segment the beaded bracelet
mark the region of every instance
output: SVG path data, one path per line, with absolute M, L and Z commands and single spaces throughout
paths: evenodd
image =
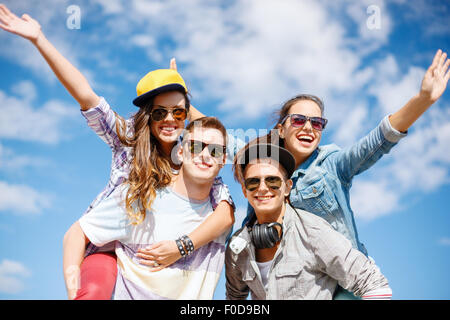
M 181 239 L 187 251 L 187 255 L 189 255 L 193 253 L 194 251 L 194 245 L 192 241 L 187 235 L 183 235 L 180 239 Z
M 181 239 L 176 239 L 175 241 L 179 251 L 181 255 L 181 257 L 185 257 L 187 255 L 182 243 L 180 240 Z

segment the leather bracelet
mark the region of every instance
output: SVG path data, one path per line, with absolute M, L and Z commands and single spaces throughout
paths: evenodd
M 187 255 L 189 255 L 193 253 L 194 251 L 194 245 L 192 241 L 187 235 L 183 235 L 180 239 L 181 239 L 187 251 Z
M 181 239 L 176 239 L 175 241 L 179 251 L 181 255 L 181 257 L 185 257 L 187 255 L 182 243 L 180 240 Z

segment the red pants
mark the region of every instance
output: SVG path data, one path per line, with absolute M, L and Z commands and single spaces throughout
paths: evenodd
M 112 253 L 96 253 L 90 255 L 85 258 L 81 266 L 80 275 L 80 288 L 77 293 L 75 300 L 110 300 L 114 289 L 117 275 L 117 266 L 116 255 Z

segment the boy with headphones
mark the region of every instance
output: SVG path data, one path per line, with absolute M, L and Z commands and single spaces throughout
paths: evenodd
M 246 146 L 235 158 L 234 169 L 235 178 L 241 183 L 244 195 L 255 210 L 256 216 L 234 234 L 229 242 L 225 255 L 226 277 L 226 299 L 246 299 L 250 291 L 253 300 L 270 299 L 284 300 L 289 299 L 331 299 L 337 284 L 365 299 L 391 299 L 392 292 L 387 280 L 373 261 L 357 250 L 353 249 L 350 241 L 331 227 L 324 219 L 305 211 L 296 209 L 289 204 L 288 197 L 293 184 L 289 178 L 295 169 L 295 161 L 292 155 L 285 149 L 272 144 L 254 143 Z

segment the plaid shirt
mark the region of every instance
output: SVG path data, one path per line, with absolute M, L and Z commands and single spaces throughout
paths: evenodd
M 264 286 L 259 268 L 256 263 L 255 247 L 252 242 L 248 224 L 234 234 L 228 244 L 225 259 L 226 281 L 226 298 L 230 300 L 245 300 L 250 292 L 253 300 L 286 300 L 290 299 L 299 300 L 331 300 L 337 284 L 366 300 L 385 299 L 391 299 L 392 292 L 387 280 L 373 261 L 360 252 L 352 247 L 351 242 L 341 234 L 334 230 L 329 223 L 314 214 L 299 209 L 295 210 L 291 205 L 287 204 L 283 224 L 283 234 L 282 239 L 273 259 L 269 270 L 267 288 Z
M 102 97 L 98 106 L 81 112 L 86 119 L 89 127 L 112 149 L 112 157 L 110 177 L 108 183 L 104 189 L 93 201 L 84 213 L 85 214 L 89 213 L 92 208 L 98 205 L 101 201 L 107 197 L 121 184 L 128 179 L 130 169 L 130 165 L 132 158 L 132 148 L 124 146 L 119 139 L 116 130 L 116 122 L 117 116 L 103 97 Z M 214 210 L 221 201 L 227 201 L 234 208 L 236 208 L 232 199 L 227 185 L 225 185 L 220 177 L 216 177 L 211 190 L 210 195 L 211 203 Z M 100 249 L 90 243 L 86 250 L 86 256 L 96 252 Z M 126 120 L 126 130 L 128 135 L 133 129 L 133 120 L 131 118 Z M 101 247 L 101 251 L 114 251 L 114 244 Z

